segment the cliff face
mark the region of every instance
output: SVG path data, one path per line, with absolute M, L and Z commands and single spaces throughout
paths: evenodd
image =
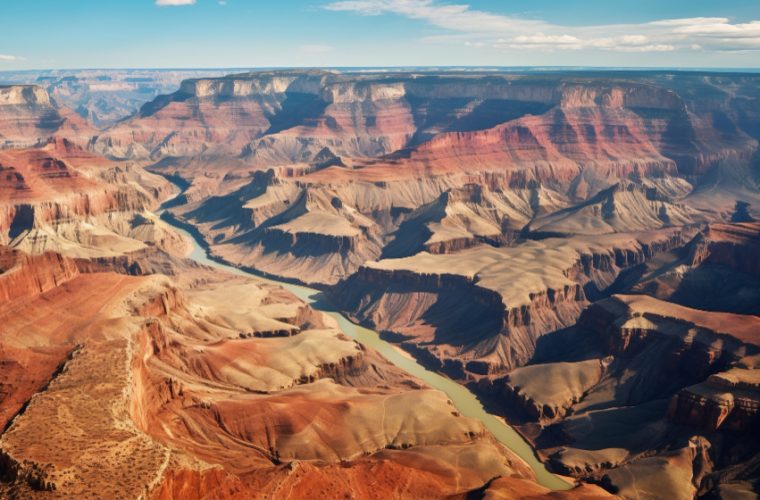
M 34 256 L 30 256 L 18 251 L 12 250 L 6 247 L 0 247 L 0 300 L 5 303 L 33 298 L 70 280 L 78 275 L 78 270 L 74 261 L 58 254 L 50 253 Z
M 711 224 L 699 233 L 684 250 L 677 261 L 665 263 L 654 269 L 636 286 L 634 290 L 695 308 L 749 314 L 760 314 L 760 271 L 757 264 L 757 253 L 760 249 L 760 228 L 757 223 L 740 223 L 736 224 Z
M 723 430 L 737 432 L 748 432 L 760 422 L 760 387 L 757 382 L 758 378 L 757 367 L 752 365 L 748 367 L 740 363 L 738 367 L 732 368 L 724 372 L 711 375 L 707 380 L 699 384 L 685 388 L 672 399 L 668 414 L 673 421 L 698 428 L 708 432 Z
M 756 277 L 760 277 L 760 263 L 758 263 L 757 255 L 760 250 L 760 223 L 746 223 L 744 224 L 722 225 L 712 225 L 693 242 L 690 248 L 688 258 L 691 266 L 698 266 L 703 264 L 725 266 Z
M 26 349 L 24 341 L 19 342 L 4 331 L 0 339 L 0 429 L 4 429 L 23 407 L 31 396 L 47 383 L 65 360 L 74 347 L 70 345 L 59 345 L 54 342 L 36 349 Z M 6 309 L 23 308 L 24 304 L 32 303 L 39 296 L 75 279 L 79 274 L 76 264 L 71 260 L 54 253 L 32 256 L 0 246 L 0 304 Z
M 0 90 L 0 105 L 5 106 L 51 106 L 52 104 L 49 95 L 42 88 L 35 86 L 28 86 L 18 85 L 16 86 L 3 86 Z
M 94 135 L 94 129 L 83 119 L 71 111 L 61 107 L 54 103 L 44 89 L 34 85 L 14 85 L 10 86 L 0 86 L 0 148 L 21 147 L 27 147 L 43 144 L 53 136 L 65 136 L 83 145 L 87 143 L 90 136 Z
M 135 117 L 97 138 L 95 149 L 111 156 L 152 158 L 155 171 L 179 175 L 192 184 L 185 194 L 189 204 L 174 210 L 180 218 L 198 226 L 216 253 L 233 262 L 294 279 L 307 275 L 311 284 L 332 284 L 356 271 L 365 261 L 385 257 L 404 257 L 423 251 L 442 255 L 482 245 L 506 246 L 524 237 L 536 238 L 646 231 L 720 221 L 726 217 L 723 207 L 704 201 L 702 194 L 728 164 L 748 164 L 758 144 L 737 100 L 728 99 L 730 82 L 717 80 L 709 94 L 699 77 L 670 79 L 658 74 L 627 78 L 599 75 L 371 74 L 285 71 L 255 73 L 187 81 L 177 93 L 158 98 Z M 299 208 L 304 198 L 328 200 L 336 205 Z M 750 95 L 749 83 L 736 81 L 737 96 Z M 760 199 L 756 188 L 747 187 L 749 199 Z
M 483 426 L 454 412 L 445 398 L 346 337 L 329 320 L 277 287 L 230 278 L 182 260 L 187 243 L 151 211 L 174 190 L 156 171 L 188 186 L 167 213 L 199 232 L 215 257 L 278 276 L 322 286 L 334 304 L 425 364 L 473 387 L 493 411 L 503 413 L 526 436 L 553 470 L 590 481 L 624 497 L 684 497 L 751 488 L 756 475 L 756 442 L 747 438 L 758 423 L 757 338 L 760 295 L 756 222 L 725 223 L 753 219 L 760 194 L 755 182 L 758 129 L 757 76 L 649 73 L 506 74 L 502 73 L 268 71 L 217 78 L 193 78 L 142 107 L 137 114 L 96 134 L 37 87 L 0 88 L 0 242 L 13 247 L 0 252 L 0 425 L 0 496 L 50 488 L 74 496 L 121 492 L 165 498 L 193 495 L 333 496 L 373 485 L 353 496 L 515 496 L 539 490 L 522 463 L 494 442 Z M 105 446 L 115 450 L 96 470 L 89 466 Z M 602 488 L 584 486 L 572 493 L 596 496 Z
M 608 233 L 645 231 L 671 226 L 677 227 L 707 222 L 711 219 L 718 219 L 717 215 L 710 215 L 673 200 L 666 195 L 659 194 L 656 188 L 650 188 L 625 181 L 621 181 L 578 204 L 535 219 L 528 227 L 532 233 L 540 235 L 604 234 Z
M 157 205 L 158 198 L 164 197 L 171 188 L 167 182 L 132 165 L 117 165 L 97 155 L 87 152 L 67 139 L 55 139 L 38 148 L 1 150 L 0 155 L 0 192 L 3 196 L 0 206 L 0 243 L 34 254 L 54 251 L 74 256 L 113 255 L 138 249 L 145 244 L 155 245 L 173 252 L 184 251 L 184 243 L 145 211 Z
M 587 293 L 595 294 L 613 284 L 621 270 L 639 265 L 684 243 L 684 237 L 678 232 L 666 232 L 647 239 L 638 240 L 614 237 L 588 244 L 549 240 L 500 249 L 481 247 L 446 255 L 419 254 L 413 257 L 369 263 L 331 290 L 331 295 L 340 307 L 357 319 L 391 335 L 435 367 L 444 369 L 457 378 L 469 378 L 484 375 L 494 376 L 526 363 L 533 355 L 537 339 L 542 335 L 574 324 L 588 303 Z M 475 324 L 467 318 L 479 317 Z
M 616 295 L 590 305 L 580 316 L 576 327 L 544 338 L 530 364 L 510 372 L 505 378 L 480 383 L 482 390 L 501 401 L 507 413 L 533 441 L 555 470 L 581 477 L 595 478 L 611 490 L 633 495 L 636 480 L 657 478 L 676 492 L 710 490 L 721 479 L 718 470 L 745 462 L 753 453 L 744 446 L 741 436 L 758 420 L 756 359 L 760 349 L 757 317 L 690 309 L 642 295 Z
M 479 166 L 527 166 L 531 161 L 560 166 L 569 173 L 593 159 L 599 168 L 621 174 L 636 167 L 644 170 L 674 171 L 674 160 L 683 162 L 689 171 L 701 171 L 713 161 L 743 153 L 750 145 L 750 138 L 736 136 L 730 145 L 715 145 L 715 138 L 727 139 L 688 111 L 691 102 L 661 82 L 598 79 L 479 75 L 359 74 L 285 71 L 242 74 L 222 78 L 187 80 L 175 94 L 160 97 L 144 106 L 137 118 L 113 128 L 97 139 L 97 150 L 118 157 L 150 157 L 229 154 L 235 156 L 241 153 L 255 164 L 286 164 L 311 160 L 326 147 L 341 157 L 377 157 L 413 146 L 412 163 L 443 162 L 438 168 L 456 168 L 457 158 L 469 158 L 480 152 Z
M 170 156 L 188 156 L 200 154 L 237 156 L 249 142 L 277 125 L 276 117 L 287 104 L 286 112 L 300 113 L 301 102 L 286 102 L 291 96 L 293 101 L 317 101 L 316 92 L 325 76 L 320 74 L 308 75 L 281 75 L 264 73 L 253 77 L 227 77 L 219 79 L 201 79 L 184 81 L 178 92 L 167 96 L 160 96 L 154 101 L 143 106 L 137 117 L 116 126 L 97 138 L 94 149 L 110 156 L 122 158 L 144 158 Z
M 546 181 L 550 179 L 568 183 L 580 173 L 581 167 L 593 165 L 599 176 L 625 177 L 637 170 L 643 175 L 659 175 L 676 172 L 675 164 L 663 156 L 646 140 L 638 118 L 634 113 L 615 108 L 579 107 L 560 107 L 539 116 L 527 116 L 482 131 L 445 133 L 432 139 L 415 150 L 407 161 L 413 164 L 431 165 L 440 170 L 457 170 L 467 165 L 471 168 L 494 170 L 507 168 L 528 170 L 537 180 Z
M 423 251 L 435 254 L 451 253 L 485 243 L 497 246 L 508 244 L 516 239 L 520 230 L 529 220 L 533 213 L 546 207 L 531 205 L 531 197 L 535 196 L 536 190 L 491 191 L 488 187 L 473 183 L 457 188 L 453 188 L 441 194 L 435 201 L 421 206 L 409 215 L 394 233 L 393 238 L 383 250 L 383 258 L 394 258 L 408 256 Z

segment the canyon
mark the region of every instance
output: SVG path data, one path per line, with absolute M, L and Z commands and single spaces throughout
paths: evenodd
M 171 70 L 149 69 L 133 69 L 115 70 L 93 69 L 89 70 L 46 70 L 0 71 L 0 85 L 35 85 L 47 91 L 50 96 L 62 105 L 78 114 L 99 129 L 108 127 L 138 111 L 141 106 L 160 95 L 173 92 L 183 80 L 191 78 L 222 76 L 230 72 L 229 70 L 205 70 L 181 69 Z
M 92 70 L 0 88 L 0 497 L 107 496 L 111 498 L 632 498 L 753 498 L 758 492 L 760 381 L 760 75 L 738 73 L 639 71 L 313 70 L 265 70 L 224 76 L 211 71 L 135 74 Z M 479 411 L 464 408 L 455 390 L 469 395 Z

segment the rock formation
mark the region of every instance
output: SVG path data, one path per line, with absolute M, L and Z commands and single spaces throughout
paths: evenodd
M 526 363 L 532 356 L 538 338 L 543 334 L 573 325 L 589 302 L 588 295 L 598 294 L 613 285 L 622 270 L 642 264 L 659 253 L 667 251 L 685 243 L 681 231 L 665 231 L 636 238 L 615 235 L 592 240 L 572 239 L 529 241 L 513 247 L 495 249 L 487 245 L 444 255 L 422 253 L 402 259 L 389 259 L 366 264 L 355 275 L 336 286 L 332 294 L 339 306 L 356 318 L 401 341 L 403 346 L 458 379 L 499 374 Z
M 347 476 L 343 489 L 374 474 L 409 477 L 410 487 L 388 480 L 375 493 L 386 491 L 404 495 L 417 491 L 436 491 L 438 495 L 462 494 L 480 487 L 496 476 L 531 478 L 530 468 L 487 435 L 481 423 L 458 415 L 443 394 L 426 388 L 376 354 L 344 336 L 327 317 L 307 307 L 281 288 L 196 268 L 190 288 L 178 290 L 167 277 L 159 275 L 129 276 L 112 271 L 80 272 L 73 261 L 59 255 L 31 257 L 10 250 L 4 252 L 0 290 L 12 290 L 14 300 L 4 302 L 0 313 L 4 326 L 0 351 L 4 367 L 2 408 L 6 428 L 0 440 L 4 463 L 0 491 L 31 496 L 42 490 L 64 495 L 135 496 L 148 489 L 158 498 L 197 479 L 211 474 L 245 491 L 280 490 L 296 479 L 292 473 L 302 469 L 310 474 L 310 488 L 325 488 L 323 477 L 333 474 L 339 463 Z M 461 476 L 455 483 L 449 474 Z
M 0 148 L 36 146 L 42 144 L 52 137 L 66 137 L 70 140 L 85 144 L 94 133 L 94 130 L 88 122 L 68 109 L 59 106 L 53 101 L 45 90 L 35 85 L 11 85 L 9 86 L 0 86 Z
M 643 494 L 651 480 L 684 499 L 713 490 L 723 474 L 718 470 L 731 463 L 751 462 L 753 453 L 740 438 L 757 419 L 758 407 L 756 360 L 760 347 L 758 317 L 695 310 L 642 295 L 616 295 L 587 307 L 573 329 L 560 333 L 540 347 L 531 364 L 514 370 L 502 379 L 481 382 L 482 389 L 498 396 L 515 420 L 524 422 L 522 429 L 558 471 L 599 481 L 611 491 L 628 497 Z
M 729 498 L 757 493 L 760 327 L 758 124 L 757 75 L 665 72 L 262 71 L 221 76 L 196 72 L 172 90 L 162 83 L 181 74 L 154 76 L 140 97 L 128 70 L 108 74 L 93 70 L 0 90 L 0 497 L 105 496 L 116 498 L 309 498 L 331 496 L 407 498 L 605 498 Z M 577 481 L 569 492 L 549 492 L 519 457 L 496 441 L 481 421 L 462 415 L 445 396 L 342 333 L 334 321 L 275 284 L 223 273 L 186 259 L 190 246 L 179 225 L 201 239 L 213 259 L 321 289 L 320 299 L 379 332 L 417 362 L 468 386 L 493 411 L 518 428 L 550 470 Z

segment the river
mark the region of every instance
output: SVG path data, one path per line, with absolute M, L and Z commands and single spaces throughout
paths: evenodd
M 453 404 L 462 415 L 481 421 L 497 440 L 507 447 L 527 463 L 536 475 L 538 483 L 552 490 L 566 490 L 572 488 L 569 483 L 548 471 L 538 459 L 529 443 L 525 441 L 519 433 L 499 419 L 487 412 L 476 396 L 464 386 L 446 377 L 425 368 L 391 344 L 381 339 L 377 332 L 353 323 L 321 299 L 322 295 L 320 291 L 306 287 L 262 277 L 209 257 L 199 234 L 188 231 L 172 217 L 161 217 L 164 221 L 170 224 L 192 242 L 193 248 L 188 257 L 199 263 L 234 274 L 250 277 L 279 285 L 288 290 L 315 309 L 324 312 L 336 320 L 343 331 L 362 345 L 375 349 L 393 364 L 424 382 L 431 387 L 446 393 Z

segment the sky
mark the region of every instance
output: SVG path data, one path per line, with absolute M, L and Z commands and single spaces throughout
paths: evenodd
M 760 0 L 282 0 L 3 0 L 0 6 L 0 71 L 29 69 L 130 68 L 205 68 L 415 66 L 531 66 L 760 68 Z

